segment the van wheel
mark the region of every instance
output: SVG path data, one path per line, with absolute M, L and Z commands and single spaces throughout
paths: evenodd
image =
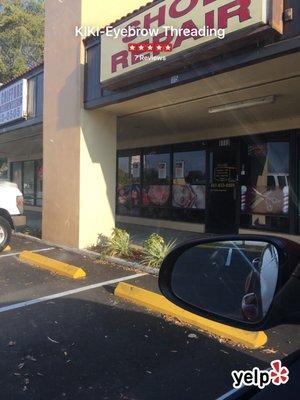
M 9 244 L 11 237 L 12 230 L 10 225 L 7 221 L 7 220 L 2 217 L 0 217 L 0 252 L 4 249 L 5 249 L 8 244 Z

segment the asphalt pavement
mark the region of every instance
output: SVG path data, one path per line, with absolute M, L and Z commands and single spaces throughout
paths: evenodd
M 157 278 L 150 275 L 137 276 L 138 272 L 113 265 L 23 238 L 13 237 L 11 253 L 0 253 L 0 325 L 0 399 L 43 399 L 164 400 L 214 399 L 232 388 L 231 370 L 236 369 L 250 369 L 255 366 L 265 368 L 269 367 L 269 362 L 275 358 L 281 358 L 297 349 L 300 342 L 300 328 L 295 326 L 282 326 L 269 332 L 269 341 L 265 348 L 253 351 L 247 350 L 214 338 L 188 327 L 179 325 L 172 321 L 116 298 L 112 291 L 117 282 L 124 280 L 153 291 L 158 291 Z M 85 268 L 88 277 L 76 282 L 19 262 L 17 253 L 23 250 L 32 250 L 56 259 Z

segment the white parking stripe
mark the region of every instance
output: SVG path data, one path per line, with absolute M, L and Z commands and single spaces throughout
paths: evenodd
M 239 389 L 234 388 L 230 390 L 221 396 L 216 399 L 217 400 L 225 400 L 227 399 L 234 394 L 238 392 L 238 390 L 241 390 Z
M 137 274 L 131 275 L 111 280 L 90 285 L 74 289 L 59 293 L 39 298 L 18 303 L 14 304 L 4 307 L 0 308 L 0 313 L 9 311 L 39 303 L 45 302 L 51 300 L 75 294 L 93 289 L 112 284 L 137 278 L 148 274 L 144 273 L 139 273 Z
M 48 248 L 33 250 L 27 250 L 34 253 L 38 252 L 42 252 L 49 251 L 55 249 L 54 247 L 50 247 Z M 1 255 L 0 254 L 0 258 L 8 257 L 12 256 L 16 256 L 21 254 L 21 252 L 16 252 L 18 253 L 12 253 Z

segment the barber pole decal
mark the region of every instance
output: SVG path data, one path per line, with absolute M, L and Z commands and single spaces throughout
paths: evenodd
M 283 212 L 284 214 L 288 214 L 289 208 L 289 187 L 287 186 L 286 185 L 283 189 Z

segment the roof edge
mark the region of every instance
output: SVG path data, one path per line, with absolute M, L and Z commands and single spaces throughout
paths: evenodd
M 42 62 L 32 67 L 27 69 L 27 70 L 20 74 L 14 77 L 8 81 L 4 82 L 0 87 L 0 90 L 8 86 L 18 80 L 25 76 L 27 74 L 34 71 L 34 70 L 38 70 L 39 68 L 43 67 L 44 63 L 45 62 Z

